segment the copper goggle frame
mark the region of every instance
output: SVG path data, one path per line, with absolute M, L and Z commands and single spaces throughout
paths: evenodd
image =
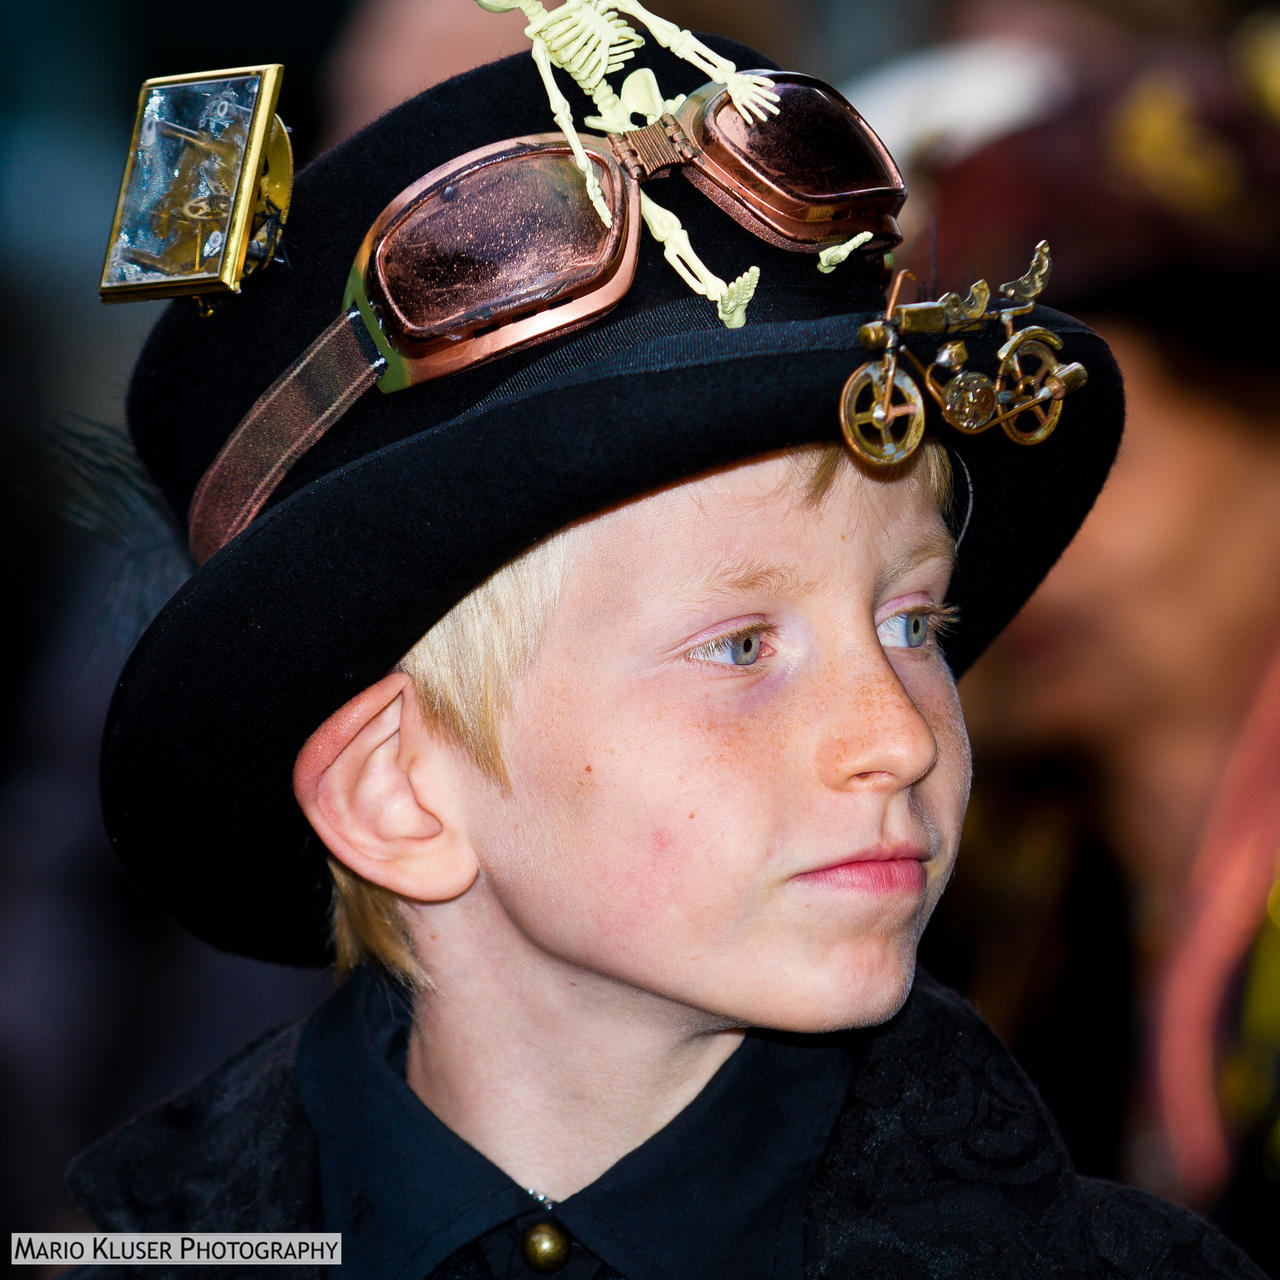
M 675 115 L 666 114 L 644 128 L 603 138 L 579 134 L 583 149 L 595 165 L 613 216 L 595 268 L 571 283 L 551 277 L 550 287 L 479 321 L 466 315 L 480 300 L 463 289 L 455 307 L 423 326 L 408 319 L 402 289 L 388 280 L 398 266 L 402 278 L 412 275 L 413 246 L 402 249 L 398 237 L 411 238 L 414 211 L 450 186 L 495 164 L 517 162 L 521 156 L 559 156 L 572 167 L 572 154 L 562 135 L 551 133 L 510 139 L 471 151 L 431 171 L 402 191 L 378 216 L 360 245 L 348 281 L 343 307 L 357 306 L 388 367 L 376 383 L 382 391 L 393 391 L 456 372 L 554 334 L 567 333 L 617 305 L 632 284 L 638 257 L 641 182 L 679 167 L 704 194 L 757 237 L 780 248 L 813 252 L 870 230 L 868 249 L 896 245 L 901 237 L 894 217 L 906 196 L 901 176 L 889 153 L 848 103 L 823 83 L 797 73 L 774 73 L 775 85 L 821 93 L 835 99 L 856 125 L 887 185 L 849 191 L 795 194 L 741 157 L 720 118 L 739 119 L 723 86 L 711 82 L 687 97 Z M 518 224 L 520 209 L 509 205 L 504 222 L 507 229 Z M 806 128 L 794 115 L 805 107 L 792 96 L 791 128 Z
M 601 186 L 609 194 L 613 223 L 605 235 L 599 270 L 566 291 L 561 284 L 502 315 L 468 323 L 462 318 L 475 299 L 470 295 L 458 298 L 458 308 L 429 326 L 416 325 L 406 316 L 403 293 L 387 281 L 399 259 L 397 233 L 410 229 L 412 213 L 436 192 L 490 165 L 530 154 L 562 157 L 576 177 L 571 151 L 560 134 L 544 134 L 512 139 L 478 149 L 433 170 L 401 192 L 376 219 L 358 249 L 348 282 L 344 306 L 358 305 L 372 337 L 389 364 L 377 385 L 384 391 L 397 390 L 451 374 L 539 340 L 552 333 L 568 332 L 617 305 L 634 280 L 641 223 L 638 187 L 627 180 L 613 153 L 603 141 L 585 136 L 580 140 L 589 157 L 603 170 Z

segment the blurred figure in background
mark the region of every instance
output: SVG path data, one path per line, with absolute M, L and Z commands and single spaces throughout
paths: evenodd
M 1052 1107 L 1083 1170 L 1139 1181 L 1209 1212 L 1267 1267 L 1280 1270 L 1280 1236 L 1271 1220 L 1280 1191 L 1280 891 L 1275 888 L 1280 838 L 1280 405 L 1276 385 L 1275 310 L 1280 294 L 1280 18 L 1255 16 L 1224 47 L 1128 38 L 1097 15 L 1064 5 L 1035 6 L 1033 30 L 1009 7 L 984 2 L 967 12 L 969 32 L 999 37 L 937 54 L 852 92 L 931 206 L 900 258 L 925 281 L 963 292 L 981 271 L 994 284 L 1018 276 L 1040 234 L 1053 246 L 1053 300 L 1092 323 L 1111 343 L 1125 375 L 1130 414 L 1120 460 L 1092 516 L 1042 588 L 962 687 L 977 757 L 968 837 L 953 889 L 926 938 L 921 957 L 944 979 L 960 984 L 1004 1033 Z M 926 103 L 956 99 L 938 80 L 954 71 L 969 83 L 977 108 L 968 121 L 929 120 Z M 966 222 L 979 194 L 997 213 Z M 990 101 L 1003 82 L 1004 123 Z

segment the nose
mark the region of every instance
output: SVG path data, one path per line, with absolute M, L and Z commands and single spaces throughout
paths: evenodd
M 817 749 L 817 771 L 824 785 L 839 789 L 855 787 L 892 791 L 907 788 L 929 772 L 938 758 L 938 743 L 933 728 L 883 652 L 877 661 L 854 671 L 828 672 L 828 687 L 820 692 L 823 702 L 821 713 L 823 728 Z

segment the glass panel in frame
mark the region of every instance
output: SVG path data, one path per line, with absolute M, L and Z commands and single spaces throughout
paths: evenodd
M 274 117 L 283 67 L 277 64 L 147 80 L 142 87 L 132 140 L 99 289 L 104 301 L 186 294 L 209 294 L 239 289 L 259 196 L 260 181 L 274 127 L 285 147 L 285 159 L 276 166 L 291 168 L 284 128 Z M 263 208 L 258 215 L 283 220 L 284 209 Z

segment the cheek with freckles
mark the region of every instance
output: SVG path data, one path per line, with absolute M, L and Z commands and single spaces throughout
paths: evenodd
M 678 915 L 683 904 L 682 887 L 687 884 L 690 861 L 697 853 L 675 837 L 666 826 L 647 828 L 641 825 L 634 830 L 619 831 L 617 843 L 610 842 L 596 852 L 611 869 L 611 891 L 596 899 L 594 906 L 600 922 L 624 929 L 636 927 L 661 927 L 664 922 Z
M 935 778 L 925 782 L 930 799 L 931 818 L 937 824 L 946 860 L 931 877 L 921 920 L 921 930 L 936 907 L 952 873 L 962 825 L 967 807 L 972 774 L 970 742 L 957 695 L 953 688 L 937 697 L 929 714 L 938 746 L 938 764 Z
M 971 745 L 957 690 L 952 683 L 939 699 L 937 707 L 933 714 L 934 732 L 938 739 L 940 758 L 946 759 L 959 800 L 961 819 L 967 803 L 972 774 Z
M 544 891 L 567 912 L 574 913 L 610 946 L 630 951 L 630 939 L 647 931 L 660 930 L 678 914 L 693 855 L 689 834 L 691 805 L 676 794 L 680 788 L 674 780 L 651 777 L 646 769 L 642 744 L 619 743 L 608 748 L 597 741 L 584 766 L 576 741 L 528 760 L 530 787 L 522 787 L 518 806 L 538 815 Z M 577 759 L 576 767 L 560 770 L 560 760 Z M 543 749 L 553 745 L 544 738 Z

